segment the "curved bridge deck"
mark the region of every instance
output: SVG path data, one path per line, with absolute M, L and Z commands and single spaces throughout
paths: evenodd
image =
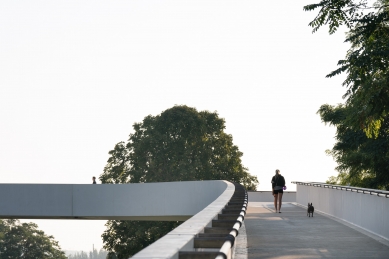
M 247 213 L 244 221 L 247 235 L 247 258 L 279 259 L 320 258 L 389 258 L 389 242 L 376 236 L 371 235 L 361 229 L 327 216 L 315 212 L 313 217 L 307 217 L 306 209 L 295 205 L 295 203 L 283 203 L 280 214 L 275 212 L 273 203 L 269 202 L 249 202 Z

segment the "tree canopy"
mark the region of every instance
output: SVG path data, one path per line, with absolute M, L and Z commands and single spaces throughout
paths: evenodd
M 110 156 L 102 174 L 99 178 L 102 183 L 110 183 L 114 184 L 125 183 L 159 182 L 204 180 L 226 180 L 242 183 L 248 190 L 255 190 L 258 183 L 257 177 L 250 174 L 242 164 L 241 158 L 243 154 L 233 142 L 232 136 L 224 132 L 225 122 L 216 112 L 200 111 L 187 106 L 175 106 L 154 117 L 150 115 L 144 118 L 143 122 L 133 124 L 134 133 L 131 133 L 127 142 L 120 142 L 109 152 Z M 158 239 L 169 232 L 180 224 L 179 222 L 159 222 L 119 221 L 115 220 L 107 223 L 107 230 L 103 233 L 104 248 L 110 251 L 115 251 L 119 259 L 132 255 Z
M 335 33 L 340 26 L 345 26 L 348 30 L 345 41 L 351 44 L 344 59 L 338 61 L 338 68 L 326 76 L 332 77 L 346 72 L 346 78 L 343 84 L 347 89 L 344 95 L 345 104 L 336 106 L 322 105 L 318 112 L 324 122 L 333 125 L 337 128 L 335 146 L 326 152 L 333 157 L 338 164 L 339 176 L 330 178 L 329 183 L 350 184 L 356 186 L 389 190 L 388 139 L 389 97 L 389 0 L 379 0 L 375 2 L 368 0 L 322 0 L 318 3 L 304 6 L 305 11 L 319 10 L 318 14 L 309 24 L 315 33 L 322 26 L 328 26 L 329 34 Z
M 377 137 L 380 132 L 381 127 L 388 115 L 389 109 L 389 0 L 379 0 L 372 4 L 367 0 L 323 0 L 316 4 L 311 4 L 304 7 L 304 11 L 311 11 L 319 8 L 319 14 L 309 24 L 313 29 L 313 33 L 326 24 L 331 35 L 341 26 L 346 26 L 349 30 L 345 41 L 350 43 L 351 46 L 346 55 L 345 59 L 337 61 L 339 68 L 327 75 L 328 78 L 343 73 L 347 74 L 346 80 L 343 83 L 347 90 L 343 97 L 346 99 L 346 104 L 351 112 L 347 114 L 345 120 L 353 129 L 357 130 L 362 129 L 368 137 Z
M 66 259 L 65 253 L 61 250 L 57 241 L 55 241 L 53 236 L 47 236 L 43 231 L 39 230 L 37 225 L 33 223 L 20 223 L 19 220 L 10 220 L 0 220 L 0 259 L 12 259 L 16 258 L 21 259 L 34 259 L 38 258 L 45 259 Z
M 135 123 L 133 127 L 135 132 L 131 134 L 127 143 L 119 142 L 109 154 L 111 155 L 100 179 L 104 183 L 129 183 L 152 182 L 184 181 L 199 180 L 227 180 L 242 183 L 248 190 L 255 190 L 258 181 L 256 177 L 249 174 L 247 169 L 241 163 L 242 152 L 232 143 L 232 136 L 224 132 L 225 126 L 225 120 L 218 117 L 218 114 L 205 111 L 199 112 L 195 109 L 185 106 L 175 106 L 156 116 L 146 116 L 142 123 Z
M 345 119 L 352 110 L 345 105 L 332 106 L 328 105 L 322 105 L 318 112 L 320 114 L 322 121 L 336 127 L 336 142 L 332 150 L 327 150 L 327 153 L 332 156 L 338 164 L 337 169 L 340 174 L 336 177 L 331 177 L 328 182 L 335 184 L 358 186 L 367 188 L 382 189 L 389 190 L 389 122 L 385 120 L 381 127 L 377 138 L 368 138 L 362 130 L 355 130 L 349 127 Z

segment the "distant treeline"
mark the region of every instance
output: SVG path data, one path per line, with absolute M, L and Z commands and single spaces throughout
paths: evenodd
M 107 259 L 108 257 L 108 252 L 101 249 L 100 251 L 97 251 L 95 248 L 92 253 L 92 251 L 88 252 L 81 251 L 71 255 L 67 255 L 68 259 Z

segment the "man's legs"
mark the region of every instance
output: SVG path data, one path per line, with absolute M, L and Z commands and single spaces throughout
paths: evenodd
M 278 194 L 274 194 L 274 206 L 277 213 L 277 208 Z
M 279 202 L 278 200 L 278 204 L 279 208 L 278 206 L 278 212 L 280 212 L 282 204 L 282 199 L 283 193 L 279 193 L 278 196 Z M 277 204 L 276 202 L 275 204 Z

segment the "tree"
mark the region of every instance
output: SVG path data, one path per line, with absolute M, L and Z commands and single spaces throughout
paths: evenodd
M 346 72 L 347 76 L 343 84 L 348 89 L 343 97 L 346 98 L 346 104 L 352 112 L 348 113 L 345 121 L 355 130 L 362 129 L 368 137 L 377 137 L 380 132 L 381 127 L 388 115 L 389 111 L 389 0 L 379 0 L 372 5 L 369 5 L 370 1 L 366 0 L 323 0 L 319 2 L 321 3 L 308 5 L 304 7 L 304 11 L 311 11 L 320 8 L 319 12 L 315 19 L 309 23 L 315 33 L 322 25 L 328 25 L 330 34 L 334 34 L 340 26 L 345 25 L 349 30 L 345 41 L 350 43 L 351 46 L 344 60 L 338 60 L 338 68 L 326 76 L 331 77 Z
M 34 259 L 38 258 L 47 259 L 66 259 L 64 252 L 60 248 L 57 241 L 55 241 L 53 236 L 46 236 L 43 231 L 37 229 L 37 225 L 33 223 L 20 223 L 19 220 L 10 219 L 8 220 L 0 220 L 0 259 L 11 259 L 15 258 L 24 259 Z
M 118 258 L 114 252 L 109 252 L 106 257 L 106 259 L 118 259 Z
M 241 163 L 242 152 L 232 142 L 232 136 L 224 132 L 225 126 L 225 120 L 218 117 L 217 113 L 211 113 L 207 111 L 199 112 L 195 109 L 185 106 L 176 106 L 155 117 L 150 115 L 145 118 L 142 123 L 134 123 L 135 133 L 131 134 L 128 143 L 119 142 L 109 154 L 111 155 L 100 179 L 104 183 L 125 183 L 183 181 L 224 179 L 236 182 L 241 182 L 248 189 L 255 188 L 257 181 L 256 177 L 250 175 Z
M 346 105 L 339 105 L 335 107 L 328 105 L 322 105 L 318 112 L 323 122 L 335 126 L 337 130 L 335 139 L 337 141 L 332 149 L 326 152 L 332 156 L 338 164 L 337 169 L 340 174 L 336 177 L 330 177 L 328 183 L 363 187 L 367 188 L 382 189 L 389 190 L 389 122 L 385 119 L 378 132 L 378 137 L 374 138 L 368 138 L 363 130 L 355 130 L 350 127 L 347 121 L 350 112 L 354 111 Z
M 111 249 L 111 252 L 115 251 L 115 253 L 118 259 L 128 258 L 159 239 L 181 224 L 180 222 L 172 221 L 174 222 L 152 221 L 133 221 L 115 220 L 111 220 L 106 223 L 107 229 L 102 235 L 105 249 Z M 114 255 L 109 255 L 113 258 Z
M 258 181 L 256 177 L 249 174 L 247 169 L 241 163 L 242 152 L 233 144 L 231 135 L 224 133 L 225 121 L 215 112 L 201 111 L 185 106 L 175 106 L 158 115 L 145 117 L 143 122 L 133 124 L 134 133 L 130 134 L 128 142 L 120 142 L 109 152 L 110 156 L 103 173 L 99 179 L 104 183 L 130 183 L 153 182 L 185 181 L 200 180 L 226 180 L 242 183 L 248 190 L 255 190 Z M 106 223 L 107 229 L 102 236 L 105 244 L 104 248 L 110 251 L 115 251 L 119 259 L 125 258 L 137 252 L 178 226 L 180 222 L 158 222 L 116 221 Z

